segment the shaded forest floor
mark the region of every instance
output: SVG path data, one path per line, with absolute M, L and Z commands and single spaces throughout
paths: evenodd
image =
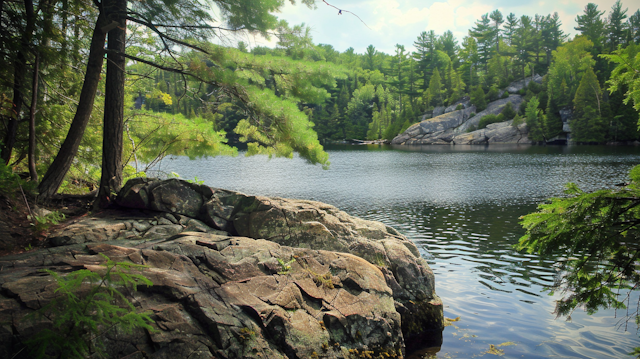
M 21 192 L 9 194 L 0 193 L 0 256 L 22 253 L 31 250 L 44 247 L 47 235 L 53 230 L 63 227 L 71 219 L 85 215 L 90 211 L 93 200 L 93 196 L 58 195 L 46 205 L 36 204 L 33 198 L 27 196 L 26 201 Z M 41 225 L 37 227 L 31 218 L 42 214 L 43 210 L 62 213 L 66 218 L 59 223 Z

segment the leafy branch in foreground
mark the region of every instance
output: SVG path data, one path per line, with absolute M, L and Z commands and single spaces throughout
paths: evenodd
M 563 298 L 557 302 L 555 312 L 559 316 L 566 316 L 570 319 L 571 314 L 576 307 L 583 306 L 590 315 L 602 308 L 610 308 L 623 309 L 630 305 L 629 295 L 619 296 L 620 290 L 624 292 L 638 288 L 640 281 L 639 262 L 640 248 L 638 244 L 640 219 L 640 166 L 636 166 L 630 172 L 631 182 L 617 189 L 606 189 L 588 193 L 581 190 L 572 182 L 567 185 L 566 198 L 553 198 L 538 207 L 538 211 L 521 217 L 521 225 L 526 229 L 526 233 L 520 240 L 515 248 L 545 255 L 559 255 L 560 271 L 551 289 L 552 294 L 556 291 L 562 292 Z M 640 318 L 638 310 L 626 317 L 626 321 Z
M 108 330 L 119 329 L 129 333 L 138 328 L 142 328 L 152 331 L 150 313 L 139 313 L 121 290 L 128 289 L 135 291 L 140 284 L 151 286 L 152 282 L 140 274 L 132 274 L 131 269 L 141 269 L 146 266 L 123 262 L 115 262 L 101 254 L 105 260 L 98 273 L 84 268 L 64 276 L 49 270 L 44 270 L 56 279 L 58 287 L 55 291 L 59 296 L 35 313 L 36 318 L 46 318 L 52 321 L 52 328 L 44 329 L 29 339 L 26 344 L 33 352 L 34 357 L 45 358 L 53 354 L 60 358 L 83 358 L 92 353 L 101 351 L 101 338 Z

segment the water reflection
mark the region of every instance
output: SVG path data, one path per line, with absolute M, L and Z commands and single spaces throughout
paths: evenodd
M 561 195 L 564 183 L 572 181 L 587 190 L 612 186 L 625 180 L 629 169 L 640 162 L 640 148 L 624 147 L 451 146 L 433 146 L 410 148 L 394 148 L 386 146 L 343 146 L 330 149 L 331 167 L 327 172 L 299 160 L 276 159 L 268 161 L 263 157 L 213 158 L 193 162 L 180 158 L 163 161 L 162 170 L 179 172 L 184 178 L 197 177 L 212 186 L 238 190 L 248 193 L 320 200 L 362 217 L 383 222 L 396 228 L 413 240 L 436 274 L 436 287 L 446 306 L 445 313 L 448 318 L 462 317 L 460 321 L 445 329 L 443 346 L 437 357 L 466 358 L 483 355 L 493 345 L 504 351 L 504 358 L 620 358 L 640 343 L 634 329 L 626 332 L 615 329 L 617 320 L 611 310 L 590 316 L 578 311 L 571 322 L 554 319 L 554 298 L 541 290 L 554 281 L 556 259 L 516 252 L 511 248 L 522 234 L 517 218 L 534 210 L 538 202 L 548 197 Z M 509 341 L 516 345 L 496 346 Z

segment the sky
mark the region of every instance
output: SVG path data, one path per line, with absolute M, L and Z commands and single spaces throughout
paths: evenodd
M 511 11 L 518 17 L 523 16 L 546 15 L 558 12 L 564 32 L 572 37 L 577 33 L 574 29 L 576 16 L 581 14 L 589 1 L 569 0 L 486 0 L 482 1 L 472 0 L 433 1 L 413 0 L 327 0 L 328 3 L 338 8 L 356 13 L 358 17 L 345 12 L 341 16 L 336 9 L 327 5 L 320 0 L 316 0 L 317 8 L 311 9 L 299 3 L 294 6 L 285 0 L 286 4 L 277 16 L 293 25 L 303 23 L 310 27 L 314 44 L 329 44 L 341 52 L 352 46 L 356 53 L 364 53 L 367 46 L 372 45 L 379 51 L 392 54 L 396 44 L 404 45 L 407 50 L 414 51 L 413 43 L 421 32 L 433 30 L 439 35 L 450 29 L 459 43 L 473 25 L 482 15 L 499 9 L 505 18 Z M 246 35 L 241 39 L 251 47 L 260 45 L 272 47 L 275 43 L 274 38 L 269 42 L 257 36 Z M 607 11 L 603 17 L 607 17 L 616 0 L 597 0 L 592 2 L 598 5 L 598 9 Z M 628 8 L 627 16 L 633 14 L 640 6 L 637 0 L 622 0 L 623 9 Z

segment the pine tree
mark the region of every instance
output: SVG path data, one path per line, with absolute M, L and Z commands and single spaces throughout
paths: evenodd
M 602 116 L 602 93 L 596 76 L 591 67 L 584 74 L 575 95 L 573 102 L 573 110 L 572 119 L 570 123 L 573 140 L 577 142 L 604 142 L 606 133 L 605 128 L 606 124 Z
M 542 120 L 541 112 L 538 108 L 539 104 L 538 98 L 534 97 L 527 103 L 527 106 L 525 112 L 525 118 L 527 126 L 529 129 L 529 139 L 536 142 L 544 141 L 545 139 L 543 132 L 541 120 Z
M 485 97 L 485 94 L 481 86 L 482 85 L 478 85 L 472 92 L 470 96 L 470 100 L 472 104 L 476 106 L 476 111 L 479 112 L 485 109 L 487 105 Z
M 428 90 L 430 94 L 431 100 L 430 105 L 435 106 L 443 106 L 443 87 L 440 75 L 438 69 L 436 68 L 430 80 L 429 84 L 429 88 Z

